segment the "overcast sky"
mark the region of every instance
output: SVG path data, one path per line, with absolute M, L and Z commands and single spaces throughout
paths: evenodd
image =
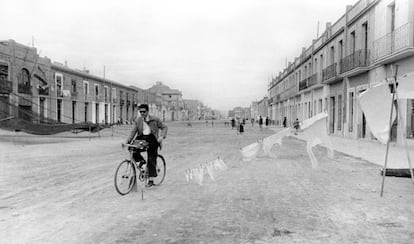
M 85 66 L 93 75 L 103 76 L 106 66 L 106 77 L 128 85 L 134 85 L 145 89 L 160 81 L 174 89 L 181 90 L 185 99 L 198 99 L 214 109 L 227 110 L 238 106 L 249 107 L 252 101 L 260 100 L 267 95 L 267 86 L 271 77 L 284 69 L 286 60 L 291 61 L 300 54 L 302 47 L 308 47 L 317 35 L 317 28 L 319 20 L 319 33 L 323 32 L 326 22 L 336 22 L 345 12 L 346 5 L 356 4 L 356 0 L 187 0 L 72 0 L 67 1 L 51 0 L 2 0 L 0 19 L 1 26 L 0 40 L 12 39 L 23 44 L 31 44 L 34 38 L 34 44 L 41 56 L 45 56 L 63 64 L 66 60 L 71 68 L 81 69 Z

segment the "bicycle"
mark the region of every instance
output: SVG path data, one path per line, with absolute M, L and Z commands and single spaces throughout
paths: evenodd
M 138 183 L 136 171 L 139 171 L 138 179 L 146 185 L 149 179 L 147 166 L 147 162 L 145 159 L 140 162 L 136 162 L 133 157 L 134 152 L 136 149 L 139 153 L 144 152 L 148 149 L 148 145 L 145 144 L 145 141 L 138 141 L 137 144 L 122 144 L 123 149 L 126 145 L 130 153 L 130 158 L 122 161 L 118 166 L 115 173 L 114 180 L 115 188 L 117 192 L 121 195 L 125 195 L 129 193 L 133 189 L 134 185 Z M 166 173 L 166 163 L 164 157 L 158 153 L 156 165 L 157 177 L 152 178 L 155 186 L 159 186 L 164 181 Z M 137 166 L 141 164 L 141 167 Z

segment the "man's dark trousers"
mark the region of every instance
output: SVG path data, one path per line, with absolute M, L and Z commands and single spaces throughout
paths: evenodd
M 159 144 L 156 138 L 153 134 L 149 134 L 151 135 L 142 135 L 137 137 L 136 139 L 139 140 L 144 140 L 148 142 L 149 146 L 147 150 L 148 159 L 147 163 L 149 177 L 155 177 L 157 176 L 156 167 L 156 161 L 158 154 L 158 150 Z M 143 159 L 142 155 L 138 152 L 134 152 L 134 158 L 136 162 L 139 162 L 143 160 Z

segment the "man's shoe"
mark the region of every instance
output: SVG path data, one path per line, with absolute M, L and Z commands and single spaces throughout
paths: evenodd
M 154 182 L 151 180 L 147 182 L 149 183 L 146 184 L 146 187 L 150 187 L 155 186 Z

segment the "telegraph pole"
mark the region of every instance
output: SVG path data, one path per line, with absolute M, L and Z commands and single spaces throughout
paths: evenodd
M 109 115 L 111 127 L 111 136 L 113 136 L 113 123 L 111 121 L 113 121 L 114 117 L 110 115 L 112 114 L 112 115 L 114 114 L 112 110 L 113 109 L 112 106 L 112 83 L 110 80 L 109 84 L 110 82 L 110 90 L 108 94 L 109 96 L 109 109 L 110 113 Z M 106 67 L 104 64 L 104 81 L 106 84 Z

